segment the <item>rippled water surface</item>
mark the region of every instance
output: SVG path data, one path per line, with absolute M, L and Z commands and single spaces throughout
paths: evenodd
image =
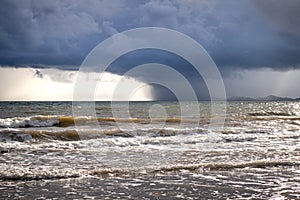
M 129 118 L 116 117 L 111 110 L 111 103 L 97 102 L 95 106 L 95 116 L 85 115 L 74 117 L 72 113 L 72 102 L 0 102 L 0 198 L 25 199 L 49 198 L 86 199 L 124 198 L 139 199 L 194 199 L 198 198 L 215 199 L 277 199 L 296 199 L 300 197 L 300 102 L 227 102 L 227 116 L 211 116 L 210 102 L 186 102 L 180 106 L 188 107 L 199 106 L 200 116 L 189 115 L 183 118 L 179 104 L 175 102 L 137 102 L 129 104 Z M 209 129 L 210 117 L 226 117 L 223 129 Z M 119 102 L 115 108 L 118 113 L 124 112 L 125 103 Z M 159 104 L 159 109 L 150 109 Z M 81 104 L 75 104 L 79 109 Z

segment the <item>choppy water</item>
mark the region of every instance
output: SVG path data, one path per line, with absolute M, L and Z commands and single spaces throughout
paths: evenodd
M 0 109 L 0 198 L 56 198 L 103 199 L 107 198 L 160 199 L 194 199 L 198 198 L 215 199 L 233 199 L 300 198 L 300 102 L 228 102 L 225 127 L 212 133 L 216 136 L 212 142 L 208 137 L 214 130 L 208 130 L 210 115 L 210 102 L 186 102 L 185 106 L 200 106 L 201 118 L 192 117 L 182 120 L 179 105 L 175 102 L 142 102 L 130 103 L 130 118 L 118 118 L 113 115 L 109 103 L 96 102 L 96 117 L 88 116 L 72 117 L 72 102 L 1 102 Z M 159 103 L 166 110 L 166 118 L 162 118 L 160 113 L 149 114 L 149 108 Z M 116 108 L 121 112 L 124 103 L 120 102 Z M 94 126 L 95 121 L 100 127 Z

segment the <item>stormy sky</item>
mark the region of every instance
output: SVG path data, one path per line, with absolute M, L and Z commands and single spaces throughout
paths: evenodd
M 1 77 L 9 73 L 7 69 L 15 70 L 26 67 L 34 70 L 25 76 L 32 76 L 32 79 L 49 77 L 54 82 L 66 78 L 54 70 L 60 70 L 67 74 L 76 72 L 88 53 L 100 42 L 117 33 L 134 28 L 145 27 L 162 27 L 172 29 L 186 34 L 201 44 L 212 58 L 223 76 L 228 96 L 261 96 L 271 94 L 288 96 L 293 97 L 300 96 L 300 91 L 296 90 L 300 82 L 294 75 L 299 74 L 300 62 L 300 0 L 263 0 L 246 0 L 242 1 L 236 0 L 128 0 L 88 0 L 47 1 L 33 0 L 2 0 L 0 8 L 0 60 L 1 70 Z M 158 62 L 183 68 L 189 65 L 174 56 L 157 52 L 144 51 L 125 55 L 115 62 L 110 72 L 119 75 L 137 64 L 152 62 L 149 56 Z M 15 89 L 16 95 L 12 94 L 6 95 L 8 88 L 1 87 L 1 99 L 22 98 Z M 3 77 L 0 85 L 10 85 L 9 80 L 4 81 Z M 279 81 L 281 90 L 274 89 L 274 81 L 278 85 Z M 41 73 L 41 68 L 45 75 L 41 74 L 37 78 L 36 70 Z M 186 76 L 189 76 L 189 67 L 186 67 Z M 69 83 L 69 77 L 63 82 Z M 290 78 L 286 76 L 294 76 Z

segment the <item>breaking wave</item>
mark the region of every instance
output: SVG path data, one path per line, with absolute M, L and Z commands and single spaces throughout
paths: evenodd
M 0 127 L 5 128 L 13 128 L 32 127 L 41 127 L 58 126 L 60 122 L 60 120 L 58 117 L 44 116 L 35 116 L 31 117 L 18 117 L 10 118 L 0 119 Z
M 181 119 L 180 117 L 166 118 L 125 118 L 103 117 L 96 118 L 90 117 L 77 117 L 67 116 L 47 115 L 42 115 L 38 116 L 24 117 L 20 117 L 8 118 L 0 119 L 0 127 L 5 128 L 16 128 L 39 127 L 49 127 L 53 126 L 64 127 L 72 126 L 77 125 L 85 125 L 95 121 L 102 122 L 125 122 L 123 123 L 129 122 L 145 124 L 153 122 L 179 123 L 185 121 L 183 122 L 197 123 L 197 120 L 193 120 Z
M 295 114 L 290 112 L 286 112 L 272 111 L 262 111 L 260 112 L 254 112 L 248 113 L 248 116 L 295 116 Z
M 0 130 L 0 141 L 17 141 L 21 142 L 28 141 L 34 139 L 50 139 L 59 140 L 74 141 L 82 139 L 82 137 L 85 139 L 90 139 L 106 137 L 132 137 L 139 136 L 162 137 L 166 137 L 178 135 L 184 135 L 196 133 L 205 133 L 205 130 L 198 128 L 169 128 L 165 127 L 165 128 L 158 129 L 154 128 L 142 129 L 122 130 L 117 128 L 105 129 L 84 129 L 83 133 L 82 130 L 79 135 L 76 129 L 52 129 L 47 130 L 21 129 L 9 128 Z
M 38 180 L 57 179 L 78 178 L 84 176 L 112 177 L 133 176 L 141 175 L 145 174 L 170 173 L 174 173 L 178 174 L 182 171 L 189 171 L 194 173 L 201 172 L 201 170 L 209 170 L 214 171 L 221 170 L 225 171 L 237 169 L 246 169 L 248 170 L 252 168 L 265 168 L 278 167 L 293 166 L 295 167 L 300 166 L 300 162 L 298 162 L 287 160 L 258 160 L 254 161 L 235 163 L 214 163 L 192 164 L 178 164 L 158 167 L 152 166 L 141 168 L 112 168 L 102 167 L 94 169 L 88 169 L 84 170 L 80 169 L 57 169 L 54 167 L 41 167 L 38 169 L 27 168 L 17 169 L 18 168 L 2 169 L 0 171 L 0 180 Z

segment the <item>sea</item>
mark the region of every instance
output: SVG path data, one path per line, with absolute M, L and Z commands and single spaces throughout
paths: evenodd
M 208 101 L 180 103 L 175 101 L 156 101 L 152 102 L 116 102 L 113 107 L 111 102 L 0 102 L 0 199 L 300 199 L 300 101 L 240 101 L 220 102 L 226 109 L 222 116 L 213 116 L 212 103 Z M 185 112 L 183 117 L 182 106 L 199 108 L 199 117 Z M 209 125 L 214 117 L 222 118 L 217 130 Z M 74 116 L 74 110 L 82 109 L 82 115 L 77 112 Z M 89 107 L 92 112 L 83 112 Z M 123 112 L 127 115 L 118 114 Z

